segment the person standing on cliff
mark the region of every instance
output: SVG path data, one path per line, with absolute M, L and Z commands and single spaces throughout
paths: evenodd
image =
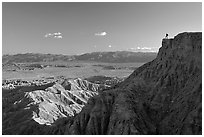
M 168 35 L 167 32 L 165 38 L 168 39 Z

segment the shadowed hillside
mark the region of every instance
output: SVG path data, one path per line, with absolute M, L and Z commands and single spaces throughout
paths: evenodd
M 87 104 L 80 114 L 76 116 L 72 125 L 64 131 L 70 134 L 202 134 L 202 60 L 201 56 L 202 56 L 201 48 L 202 44 L 202 33 L 182 33 L 171 39 L 163 39 L 162 44 L 156 59 L 138 68 L 123 82 L 111 90 L 107 90 L 95 97 L 89 100 Z

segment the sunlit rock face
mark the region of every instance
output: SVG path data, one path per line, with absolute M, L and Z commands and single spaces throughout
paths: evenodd
M 44 90 L 37 90 L 25 93 L 25 97 L 30 99 L 32 101 L 27 106 L 33 105 L 37 105 L 38 109 L 35 111 L 33 111 L 33 119 L 40 124 L 43 124 L 50 125 L 59 118 L 64 117 L 71 116 L 69 117 L 73 116 L 81 111 L 84 106 L 87 102 L 89 98 L 94 96 L 98 94 L 98 90 L 106 87 L 103 85 L 94 84 L 84 80 L 82 80 L 78 78 L 79 79 L 71 80 L 66 80 L 60 85 L 59 83 L 55 83 L 53 86 L 49 87 Z

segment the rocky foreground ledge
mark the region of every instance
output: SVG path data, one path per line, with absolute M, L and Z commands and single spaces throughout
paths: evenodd
M 5 118 L 3 114 L 3 134 L 136 134 L 140 135 L 149 134 L 164 134 L 168 135 L 189 134 L 202 134 L 202 54 L 202 33 L 189 33 L 185 32 L 177 35 L 172 39 L 162 39 L 162 45 L 156 58 L 152 61 L 143 65 L 134 71 L 127 79 L 113 87 L 105 90 L 97 95 L 89 99 L 87 103 L 80 113 L 72 117 L 62 118 L 54 122 L 51 126 L 41 125 L 36 122 L 30 123 L 28 119 L 24 119 L 18 126 L 12 127 L 12 123 L 18 123 L 16 114 L 11 114 Z M 24 117 L 29 114 L 24 112 Z

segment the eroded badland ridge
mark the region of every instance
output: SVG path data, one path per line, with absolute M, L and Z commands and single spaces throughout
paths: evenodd
M 23 130 L 16 130 L 16 133 L 7 133 L 10 134 L 202 134 L 202 32 L 190 33 L 185 32 L 178 35 L 171 39 L 162 39 L 162 45 L 156 58 L 152 61 L 143 65 L 134 71 L 127 79 L 113 87 L 104 90 L 97 95 L 89 99 L 87 103 L 79 114 L 71 118 L 69 117 L 61 119 L 50 126 L 33 124 L 27 125 L 21 128 Z
M 163 39 L 161 48 L 156 59 L 135 70 L 125 81 L 121 83 L 114 89 L 105 91 L 101 94 L 89 100 L 88 104 L 86 106 L 82 111 L 75 119 L 72 125 L 68 129 L 71 134 L 201 134 L 202 120 L 201 121 L 202 113 L 202 57 L 202 52 L 201 48 L 202 44 L 202 33 L 181 33 L 173 39 Z

